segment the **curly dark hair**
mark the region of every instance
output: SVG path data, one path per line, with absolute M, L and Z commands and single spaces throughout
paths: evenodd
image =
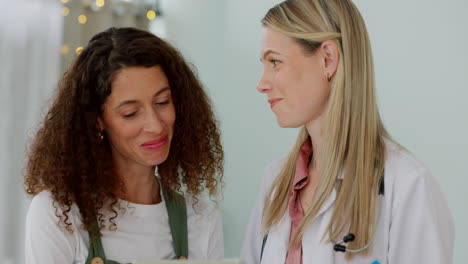
M 126 67 L 139 66 L 147 67 L 160 66 L 168 78 L 176 113 L 176 118 L 169 156 L 158 168 L 162 186 L 172 194 L 184 191 L 196 198 L 207 189 L 209 196 L 215 196 L 222 185 L 224 155 L 220 139 L 220 133 L 209 99 L 197 77 L 178 51 L 165 41 L 148 32 L 133 28 L 111 28 L 94 36 L 64 74 L 60 82 L 53 102 L 31 145 L 28 162 L 25 169 L 25 187 L 28 194 L 34 196 L 44 190 L 51 192 L 59 222 L 63 221 L 67 230 L 73 231 L 68 215 L 74 203 L 78 206 L 86 230 L 91 231 L 98 217 L 101 228 L 105 227 L 102 209 L 107 209 L 113 213 L 109 224 L 115 227 L 114 219 L 119 215 L 114 206 L 119 202 L 115 191 L 124 189 L 123 183 L 114 172 L 109 144 L 106 136 L 103 143 L 100 137 L 97 122 L 103 111 L 103 105 L 112 91 L 111 83 L 116 74 Z M 58 205 L 64 210 L 58 214 Z

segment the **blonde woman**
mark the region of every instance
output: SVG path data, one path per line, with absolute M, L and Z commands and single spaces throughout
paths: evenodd
M 267 167 L 257 203 L 251 218 L 241 256 L 248 263 L 296 263 L 358 263 L 362 264 L 451 263 L 454 239 L 453 219 L 441 190 L 425 165 L 389 137 L 381 121 L 376 103 L 372 55 L 366 27 L 359 12 L 350 0 L 288 0 L 270 9 L 262 21 L 264 28 L 261 55 L 264 70 L 257 89 L 266 96 L 281 127 L 301 127 L 296 143 L 288 155 Z

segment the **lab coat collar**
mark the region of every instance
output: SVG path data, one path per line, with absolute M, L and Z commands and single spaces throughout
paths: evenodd
M 267 243 L 265 245 L 263 257 L 260 263 L 277 264 L 284 264 L 289 243 L 291 224 L 291 220 L 289 214 L 285 214 L 280 222 L 275 226 L 271 228 L 268 237 Z M 329 210 L 331 210 L 336 198 L 337 193 L 334 188 L 328 198 L 327 198 L 316 216 L 318 217 L 325 213 Z M 307 240 L 303 241 L 303 245 L 309 245 L 310 243 L 305 236 L 303 237 Z M 331 248 L 327 243 L 318 243 L 322 246 L 327 246 Z M 305 257 L 303 263 L 307 263 Z

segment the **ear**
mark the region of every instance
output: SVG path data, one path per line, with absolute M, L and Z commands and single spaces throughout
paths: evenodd
M 104 123 L 101 117 L 99 117 L 97 118 L 97 122 L 96 126 L 99 131 L 103 131 L 105 127 L 104 128 Z
M 333 41 L 331 40 L 327 40 L 321 43 L 320 50 L 322 54 L 323 62 L 324 75 L 330 78 L 335 74 L 339 64 L 340 56 L 339 48 L 337 44 Z

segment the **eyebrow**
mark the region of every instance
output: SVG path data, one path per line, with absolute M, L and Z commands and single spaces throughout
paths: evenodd
M 121 107 L 125 105 L 138 103 L 138 101 L 136 100 L 126 100 L 122 102 L 114 109 L 119 109 Z M 167 91 L 170 91 L 170 87 L 166 86 L 162 88 L 152 97 L 156 97 L 163 93 Z
M 267 50 L 260 59 L 261 62 L 263 62 L 263 61 L 268 55 L 272 53 L 278 55 L 279 55 L 281 54 L 272 50 Z

